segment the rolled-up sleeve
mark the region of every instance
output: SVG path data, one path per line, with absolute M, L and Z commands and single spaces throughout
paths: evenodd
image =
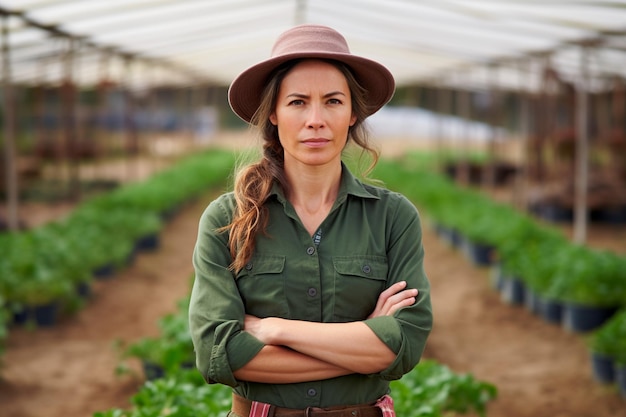
M 398 379 L 412 370 L 419 361 L 422 355 L 433 324 L 433 319 L 430 295 L 430 286 L 424 268 L 424 248 L 422 242 L 422 232 L 420 219 L 417 210 L 409 200 L 398 194 L 396 210 L 390 210 L 388 222 L 391 226 L 386 240 L 388 243 L 387 252 L 389 267 L 387 286 L 403 280 L 407 281 L 407 288 L 416 288 L 419 292 L 415 303 L 411 306 L 400 309 L 392 316 L 383 316 L 364 321 L 380 339 L 393 351 L 397 354 L 395 361 L 386 369 L 378 374 L 381 378 L 388 380 Z
M 229 223 L 233 210 L 233 197 L 227 194 L 210 203 L 200 218 L 197 240 L 193 255 L 193 261 L 195 276 L 191 294 L 189 312 L 189 326 L 196 356 L 196 366 L 208 383 L 219 383 L 235 387 L 238 383 L 232 373 L 250 361 L 262 348 L 263 343 L 248 333 L 243 331 L 245 312 L 244 306 L 236 284 L 235 276 L 228 268 L 231 258 L 228 246 L 228 234 L 216 231 Z

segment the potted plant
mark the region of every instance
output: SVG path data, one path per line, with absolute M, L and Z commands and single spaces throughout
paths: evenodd
M 612 383 L 615 381 L 616 371 L 618 364 L 626 364 L 626 310 L 622 309 L 604 324 L 588 336 L 587 343 L 590 353 L 593 374 L 595 379 L 602 383 Z
M 147 379 L 156 379 L 182 368 L 189 368 L 195 365 L 195 355 L 188 326 L 188 317 L 187 313 L 189 300 L 179 301 L 178 309 L 176 313 L 166 315 L 159 320 L 160 334 L 157 338 L 142 338 L 124 349 L 122 357 L 127 358 L 133 357 L 140 360 Z
M 578 332 L 587 332 L 600 326 L 615 313 L 620 306 L 626 304 L 626 259 L 607 251 L 600 251 L 577 245 L 568 245 L 563 247 L 559 253 L 556 261 L 558 266 L 551 286 L 548 291 L 549 296 L 562 301 L 564 305 L 563 314 L 563 326 L 568 330 Z

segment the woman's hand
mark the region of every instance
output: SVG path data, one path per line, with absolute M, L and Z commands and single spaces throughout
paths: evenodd
M 273 325 L 278 325 L 279 318 L 270 317 L 266 318 L 261 318 L 246 314 L 244 321 L 244 330 L 254 336 L 265 344 L 274 344 L 275 337 L 279 329 Z
M 406 285 L 406 281 L 401 281 L 394 284 L 380 294 L 375 309 L 368 317 L 369 318 L 384 316 L 390 316 L 394 314 L 394 312 L 403 307 L 409 306 L 415 303 L 416 297 L 418 293 L 418 289 L 405 289 Z

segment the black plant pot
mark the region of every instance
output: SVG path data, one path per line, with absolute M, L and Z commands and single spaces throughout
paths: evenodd
M 559 325 L 562 323 L 563 317 L 563 303 L 557 300 L 543 298 L 541 305 L 541 315 L 546 322 Z
M 35 321 L 38 326 L 46 327 L 53 326 L 57 321 L 60 306 L 58 302 L 52 302 L 47 304 L 34 307 L 33 309 L 34 317 Z
M 437 231 L 438 235 L 448 244 L 454 248 L 458 248 L 461 244 L 462 238 L 459 232 L 452 228 L 441 225 L 437 225 Z
M 138 251 L 151 251 L 156 250 L 159 246 L 160 242 L 158 234 L 154 233 L 155 234 L 150 234 L 142 237 L 137 240 L 135 244 L 135 249 Z
M 499 265 L 493 267 L 490 276 L 490 282 L 491 286 L 495 291 L 500 292 L 502 291 L 504 276 L 503 278 L 503 274 Z
M 558 223 L 571 222 L 573 218 L 573 212 L 571 208 L 568 208 L 552 203 L 543 202 L 545 203 L 540 203 L 532 207 L 531 210 L 539 217 L 545 220 L 552 222 Z
M 599 382 L 605 384 L 612 384 L 615 380 L 615 366 L 613 358 L 596 352 L 591 351 L 591 359 L 592 371 L 594 379 Z
M 615 368 L 615 379 L 617 383 L 618 389 L 621 397 L 626 399 L 626 364 L 618 364 Z
M 565 303 L 563 311 L 563 327 L 567 330 L 575 332 L 587 332 L 598 328 L 614 315 L 618 308 L 616 307 L 603 307 L 583 305 L 572 303 Z
M 142 360 L 142 365 L 145 376 L 147 380 L 153 380 L 158 379 L 164 377 L 165 373 L 163 367 L 152 362 L 147 360 Z
M 18 325 L 23 325 L 28 321 L 32 314 L 31 308 L 27 307 L 22 307 L 13 311 L 12 322 L 13 324 Z
M 603 207 L 596 210 L 592 210 L 590 214 L 591 220 L 597 222 L 611 224 L 626 224 L 626 206 L 616 206 L 612 207 Z
M 92 293 L 91 284 L 90 282 L 78 282 L 75 287 L 76 293 L 80 298 L 86 298 L 90 297 Z
M 115 267 L 112 263 L 108 263 L 94 269 L 93 274 L 94 277 L 99 280 L 106 280 L 111 278 L 114 277 L 115 273 Z
M 525 290 L 524 299 L 524 304 L 528 311 L 536 315 L 540 315 L 542 311 L 543 305 L 543 300 L 541 296 L 534 290 L 526 286 Z
M 502 300 L 509 304 L 515 305 L 519 305 L 524 304 L 525 300 L 525 295 L 526 291 L 524 282 L 520 279 L 515 277 L 502 277 L 501 298 Z
M 472 263 L 477 266 L 489 266 L 493 264 L 495 250 L 493 246 L 476 242 L 473 242 L 469 240 L 466 240 L 465 249 L 468 257 Z
M 58 302 L 51 302 L 43 305 L 33 306 L 24 306 L 13 313 L 13 323 L 17 325 L 24 325 L 30 322 L 34 323 L 38 326 L 43 327 L 48 327 L 53 326 L 57 322 L 60 306 Z

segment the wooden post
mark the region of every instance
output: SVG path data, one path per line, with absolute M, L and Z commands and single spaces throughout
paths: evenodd
M 9 231 L 17 231 L 19 227 L 19 197 L 17 165 L 16 161 L 17 157 L 15 131 L 15 105 L 12 82 L 11 71 L 10 52 L 8 23 L 9 19 L 9 15 L 2 15 L 2 66 L 3 118 L 4 116 L 3 143 L 5 164 L 5 180 L 7 199 L 7 226 Z
M 437 106 L 436 111 L 433 111 L 433 117 L 436 117 L 437 133 L 437 147 L 438 163 L 440 170 L 445 170 L 446 155 L 444 155 L 446 148 L 446 142 L 444 124 L 444 119 L 445 111 L 448 107 L 447 100 L 448 102 L 449 97 L 445 89 L 445 81 L 442 77 L 437 83 Z
M 496 175 L 497 151 L 496 146 L 499 139 L 498 134 L 499 124 L 501 121 L 501 95 L 498 89 L 498 80 L 499 70 L 497 62 L 489 66 L 490 73 L 489 92 L 490 97 L 489 116 L 491 127 L 491 133 L 488 139 L 487 150 L 487 159 L 484 170 L 483 186 L 490 188 L 494 188 L 496 184 Z
M 524 64 L 527 60 L 519 60 L 518 64 L 520 80 L 520 134 L 522 143 L 521 148 L 521 155 L 519 179 L 519 187 L 517 190 L 517 195 L 513 199 L 517 208 L 524 211 L 528 211 L 527 196 L 529 188 L 529 159 L 531 156 L 529 146 L 529 138 L 531 130 L 530 105 L 530 94 L 526 86 L 530 83 L 525 83 L 524 73 L 531 74 L 529 63 L 525 68 Z
M 68 168 L 68 185 L 70 198 L 76 200 L 80 199 L 81 191 L 81 187 L 79 175 L 79 161 L 80 155 L 77 137 L 77 114 L 76 105 L 77 87 L 74 81 L 75 49 L 75 39 L 68 38 L 68 47 L 67 52 L 64 58 L 64 80 L 61 86 L 63 125 L 65 140 L 65 155 Z
M 575 195 L 574 222 L 573 241 L 578 244 L 583 244 L 586 242 L 587 228 L 587 200 L 589 169 L 588 162 L 589 158 L 588 145 L 588 95 L 589 79 L 588 56 L 588 46 L 581 46 L 581 56 L 580 69 L 581 77 L 577 88 L 578 102 L 576 115 L 577 119 L 577 142 L 576 150 Z
M 470 130 L 472 113 L 471 112 L 471 103 L 470 101 L 471 93 L 468 85 L 466 90 L 457 89 L 459 108 L 459 117 L 465 120 L 464 126 L 465 128 L 464 138 L 462 139 L 465 150 L 464 155 L 461 160 L 461 164 L 459 167 L 459 177 L 456 178 L 463 184 L 471 184 L 471 175 L 472 163 L 471 159 L 472 149 L 471 128 Z

